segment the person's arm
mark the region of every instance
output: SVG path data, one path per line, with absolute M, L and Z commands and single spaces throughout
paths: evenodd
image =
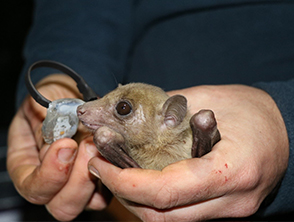
M 7 169 L 14 184 L 19 193 L 27 200 L 32 203 L 45 205 L 50 213 L 59 220 L 71 220 L 81 213 L 85 207 L 98 210 L 106 207 L 108 202 L 108 198 L 104 199 L 105 195 L 96 191 L 96 180 L 90 177 L 87 168 L 87 163 L 93 156 L 97 156 L 98 152 L 92 141 L 91 137 L 86 138 L 78 144 L 76 141 L 67 138 L 58 140 L 50 145 L 44 144 L 41 133 L 42 122 L 46 114 L 45 108 L 36 103 L 31 97 L 27 97 L 20 107 L 11 124 L 9 129 L 8 140 L 7 163 Z M 43 79 L 38 86 L 38 90 L 46 97 L 51 100 L 67 97 L 67 98 L 78 97 L 79 95 L 76 91 L 75 83 L 70 77 L 63 75 L 52 75 Z
M 201 158 L 188 159 L 168 166 L 161 171 L 156 171 L 140 169 L 119 169 L 100 157 L 92 158 L 89 163 L 89 168 L 93 174 L 99 177 L 102 181 L 121 201 L 126 207 L 142 219 L 148 221 L 179 221 L 191 221 L 230 217 L 243 217 L 252 215 L 258 210 L 263 201 L 272 191 L 283 177 L 288 165 L 289 147 L 287 132 L 281 113 L 271 96 L 262 90 L 256 88 L 240 85 L 225 85 L 221 86 L 202 86 L 189 88 L 172 92 L 170 94 L 178 93 L 187 97 L 191 112 L 195 113 L 202 108 L 212 109 L 215 113 L 222 140 L 216 144 L 211 152 Z
M 132 27 L 131 21 L 132 15 L 132 1 L 98 1 L 88 0 L 82 1 L 74 0 L 69 3 L 65 1 L 48 0 L 42 1 L 35 1 L 35 7 L 33 23 L 26 42 L 24 53 L 25 63 L 18 87 L 18 93 L 17 104 L 20 105 L 27 93 L 24 82 L 24 74 L 31 64 L 39 60 L 54 60 L 63 63 L 73 69 L 80 74 L 93 89 L 101 96 L 113 89 L 122 81 L 125 69 L 127 54 L 131 43 Z M 32 72 L 32 80 L 36 83 L 47 75 L 58 72 L 57 70 L 47 69 L 38 69 Z
M 128 1 L 70 1 L 45 0 L 43 1 L 36 1 L 33 25 L 28 36 L 24 54 L 25 64 L 18 88 L 18 99 L 17 104 L 19 108 L 10 126 L 8 138 L 7 167 L 9 173 L 15 186 L 21 195 L 30 202 L 37 204 L 44 204 L 52 215 L 59 220 L 72 220 L 86 208 L 100 210 L 106 207 L 109 200 L 109 193 L 97 191 L 97 180 L 90 175 L 87 168 L 88 161 L 99 154 L 90 137 L 85 138 L 79 143 L 71 139 L 61 139 L 49 145 L 44 145 L 41 133 L 42 122 L 46 114 L 46 109 L 35 102 L 31 97 L 27 97 L 27 92 L 24 82 L 24 74 L 31 64 L 39 60 L 53 60 L 64 63 L 79 73 L 94 90 L 101 96 L 116 86 L 115 75 L 119 83 L 122 78 L 127 50 L 129 42 L 130 29 L 131 5 Z M 51 75 L 59 71 L 40 68 L 32 72 L 33 81 L 42 95 L 51 100 L 62 98 L 80 97 L 76 87 L 76 83 L 69 77 L 65 75 Z

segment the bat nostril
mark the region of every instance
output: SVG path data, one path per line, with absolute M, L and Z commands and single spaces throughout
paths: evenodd
M 77 108 L 77 115 L 80 116 L 86 113 L 86 110 L 84 109 L 80 106 Z

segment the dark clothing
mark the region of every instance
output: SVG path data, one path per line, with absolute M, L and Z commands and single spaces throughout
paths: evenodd
M 65 1 L 49 0 L 36 1 L 35 15 L 32 28 L 28 37 L 24 54 L 26 61 L 23 73 L 35 60 L 48 59 L 64 63 L 82 75 L 87 82 L 101 96 L 116 87 L 117 83 L 140 82 L 150 83 L 161 87 L 165 90 L 177 89 L 204 84 L 232 84 L 236 83 L 251 85 L 261 88 L 268 92 L 276 102 L 282 114 L 287 127 L 290 143 L 290 160 L 287 172 L 277 195 L 272 203 L 258 212 L 262 215 L 268 215 L 294 211 L 294 152 L 294 34 L 294 1 L 220 0 L 188 0 L 175 1 L 159 0 L 115 1 L 73 0 L 69 3 Z M 32 72 L 34 82 L 55 71 L 42 69 Z M 22 77 L 19 84 L 18 99 L 16 103 L 20 104 L 26 94 L 24 82 Z

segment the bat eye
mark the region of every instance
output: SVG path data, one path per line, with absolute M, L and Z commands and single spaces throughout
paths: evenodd
M 118 103 L 116 107 L 116 110 L 119 115 L 124 116 L 125 116 L 131 113 L 132 111 L 132 106 L 130 105 L 131 104 L 125 101 L 122 101 Z

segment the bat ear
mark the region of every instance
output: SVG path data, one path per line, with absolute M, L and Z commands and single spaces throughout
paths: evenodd
M 186 115 L 187 111 L 187 100 L 184 96 L 180 95 L 175 95 L 167 99 L 167 100 L 164 104 L 162 109 L 162 113 L 164 117 L 164 123 L 167 127 L 171 128 L 175 127 L 181 123 Z

